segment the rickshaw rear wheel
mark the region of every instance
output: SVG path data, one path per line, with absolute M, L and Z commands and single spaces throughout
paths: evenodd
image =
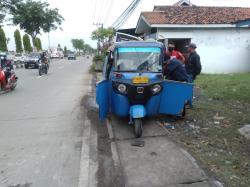
M 182 117 L 183 119 L 186 115 L 186 105 L 184 105 L 182 113 Z
M 136 138 L 140 138 L 142 135 L 143 128 L 142 127 L 142 119 L 134 119 L 134 125 Z

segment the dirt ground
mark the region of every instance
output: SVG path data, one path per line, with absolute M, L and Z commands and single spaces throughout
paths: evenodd
M 185 119 L 178 120 L 171 118 L 160 117 L 159 119 L 161 123 L 169 133 L 169 135 L 172 139 L 188 149 L 191 154 L 197 159 L 203 168 L 209 175 L 222 182 L 227 187 L 250 187 L 250 141 L 245 138 L 238 133 L 238 129 L 248 122 L 250 122 L 250 101 L 249 103 L 244 100 L 236 101 L 238 100 L 228 100 L 209 97 L 204 93 L 204 89 L 200 88 L 195 88 L 195 94 L 194 109 L 187 109 L 187 113 Z

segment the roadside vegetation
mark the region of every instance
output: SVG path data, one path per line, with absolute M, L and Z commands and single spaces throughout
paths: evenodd
M 250 140 L 239 134 L 238 129 L 247 124 L 250 124 L 250 73 L 243 74 L 221 75 L 200 75 L 195 83 L 198 88 L 196 90 L 196 100 L 194 103 L 194 108 L 187 111 L 187 117 L 183 120 L 175 122 L 176 129 L 170 132 L 174 139 L 189 149 L 190 152 L 199 160 L 201 165 L 209 173 L 227 186 L 248 187 L 250 186 Z

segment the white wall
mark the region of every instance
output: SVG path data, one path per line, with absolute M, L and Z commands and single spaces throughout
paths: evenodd
M 167 38 L 191 38 L 192 42 L 196 43 L 197 47 L 197 51 L 201 58 L 202 68 L 203 68 L 202 73 L 231 73 L 250 72 L 250 28 L 224 28 L 220 29 L 158 29 L 158 39 Z

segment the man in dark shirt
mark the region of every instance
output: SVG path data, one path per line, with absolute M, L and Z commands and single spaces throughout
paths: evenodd
M 200 57 L 197 53 L 196 50 L 197 47 L 196 44 L 192 43 L 188 46 L 189 57 L 186 64 L 186 70 L 189 77 L 189 82 L 193 82 L 198 74 L 200 74 L 201 70 L 201 66 Z
M 188 76 L 186 72 L 186 69 L 184 68 L 182 63 L 178 60 L 174 58 L 175 59 L 167 60 L 166 68 L 165 70 L 167 77 L 167 79 L 177 81 L 184 82 L 188 82 Z

